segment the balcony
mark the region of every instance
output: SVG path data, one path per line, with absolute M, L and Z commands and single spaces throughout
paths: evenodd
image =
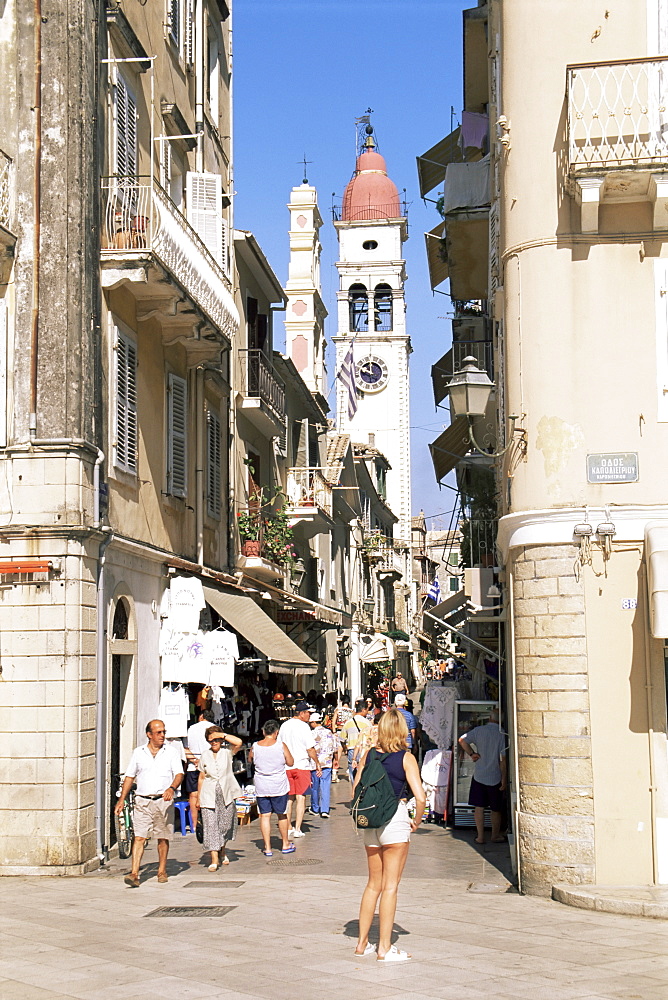
M 222 340 L 230 343 L 239 326 L 239 317 L 232 297 L 230 279 L 191 226 L 157 182 L 147 177 L 104 177 L 102 181 L 102 203 L 103 217 L 101 250 L 102 284 L 107 290 L 126 285 L 137 300 L 137 320 L 157 317 L 161 323 L 166 345 L 180 341 L 195 355 L 218 357 Z
M 572 193 L 582 205 L 582 232 L 596 232 L 598 228 L 598 208 L 601 203 L 646 201 L 654 203 L 654 229 L 668 229 L 668 174 L 665 169 L 668 158 L 668 56 L 599 63 L 571 65 L 567 69 L 568 133 L 567 140 L 568 174 Z
M 5 153 L 0 150 L 0 280 L 4 283 L 8 282 L 15 249 L 16 237 L 11 230 L 13 195 L 13 184 L 12 161 Z
M 303 537 L 310 538 L 317 534 L 329 531 L 333 523 L 333 489 L 331 484 L 325 477 L 321 468 L 307 467 L 288 469 L 286 506 L 292 528 L 300 526 Z
M 277 437 L 285 428 L 285 387 L 266 355 L 260 349 L 243 349 L 238 352 L 242 370 L 241 392 L 242 396 L 241 410 L 250 422 L 266 437 Z
M 428 261 L 432 288 L 449 277 L 452 298 L 464 300 L 479 300 L 488 298 L 489 270 L 490 223 L 489 154 L 478 161 L 448 164 L 445 173 L 445 189 L 443 209 L 445 219 L 426 236 Z
M 436 407 L 440 405 L 447 395 L 447 386 L 454 373 L 461 370 L 466 357 L 475 357 L 477 367 L 485 370 L 490 379 L 494 382 L 493 344 L 491 340 L 477 340 L 475 341 L 460 341 L 453 343 L 452 347 L 432 366 L 431 372 L 435 403 Z

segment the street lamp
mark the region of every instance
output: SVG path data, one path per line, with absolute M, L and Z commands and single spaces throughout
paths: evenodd
M 513 443 L 512 432 L 511 439 L 504 449 L 494 452 L 488 452 L 478 446 L 473 433 L 473 418 L 485 416 L 491 393 L 495 386 L 485 371 L 477 367 L 476 358 L 472 356 L 464 357 L 462 369 L 455 373 L 446 388 L 450 398 L 451 412 L 455 417 L 462 416 L 467 419 L 469 440 L 474 449 L 482 455 L 494 458 L 502 456 Z M 511 414 L 508 419 L 514 424 L 518 417 Z

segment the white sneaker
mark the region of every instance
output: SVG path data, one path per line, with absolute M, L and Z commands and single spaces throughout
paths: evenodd
M 300 830 L 294 829 L 289 832 L 289 837 L 296 838 L 300 838 L 305 836 L 305 833 Z

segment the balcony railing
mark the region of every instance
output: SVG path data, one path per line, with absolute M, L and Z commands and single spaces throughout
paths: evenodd
M 0 150 L 0 225 L 7 229 L 10 229 L 11 199 L 11 160 L 5 153 Z
M 464 359 L 468 357 L 474 357 L 478 368 L 485 370 L 490 379 L 494 380 L 493 351 L 493 345 L 491 340 L 483 341 L 466 341 L 452 342 L 452 351 L 453 373 L 461 371 L 464 364 Z
M 312 467 L 304 468 L 290 468 L 288 472 L 287 485 L 288 504 L 295 508 L 316 506 L 331 518 L 333 511 L 333 498 L 332 485 L 325 478 L 321 469 Z
M 658 165 L 668 160 L 668 56 L 569 66 L 567 72 L 569 170 L 603 167 L 628 167 L 636 165 Z
M 246 349 L 238 351 L 242 367 L 242 392 L 247 397 L 258 398 L 271 412 L 279 420 L 283 420 L 285 416 L 285 391 L 283 383 L 278 377 L 264 353 L 258 349 Z
M 232 299 L 230 279 L 191 226 L 157 182 L 147 177 L 103 177 L 102 182 L 103 219 L 102 246 L 103 256 L 117 257 L 125 253 L 153 253 L 226 337 L 231 340 L 238 327 L 238 315 Z

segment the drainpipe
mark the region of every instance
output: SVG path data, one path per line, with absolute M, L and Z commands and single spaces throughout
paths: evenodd
M 196 557 L 198 564 L 203 567 L 204 561 L 203 540 L 204 464 L 204 370 L 201 366 L 195 370 L 196 384 L 195 388 L 196 404 L 196 453 L 195 486 Z
M 29 436 L 32 441 L 36 436 L 36 424 L 39 332 L 39 293 L 40 259 L 41 203 L 41 106 L 42 74 L 42 43 L 41 39 L 42 19 L 42 7 L 41 0 L 34 0 L 34 159 L 34 188 L 33 192 L 34 208 L 33 252 L 32 275 L 32 305 L 30 355 L 30 395 Z
M 99 449 L 97 449 L 97 457 L 94 465 L 93 474 L 93 489 L 94 493 L 93 500 L 93 528 L 100 528 L 100 469 L 105 457 L 104 453 Z
M 101 865 L 106 861 L 106 846 L 104 842 L 105 826 L 107 728 L 107 668 L 105 614 L 105 571 L 106 551 L 113 538 L 113 532 L 107 528 L 107 533 L 100 545 L 98 556 L 96 611 L 97 642 L 96 647 L 96 710 L 95 785 L 95 810 L 96 850 L 98 859 Z

